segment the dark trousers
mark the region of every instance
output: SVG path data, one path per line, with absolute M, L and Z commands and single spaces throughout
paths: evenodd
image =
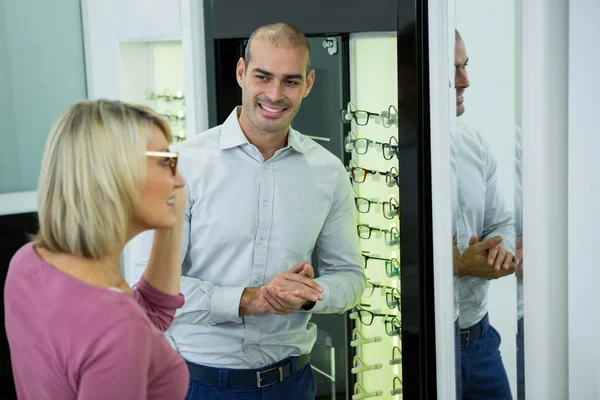
M 518 321 L 517 346 L 517 392 L 518 400 L 525 400 L 525 380 L 524 345 L 524 321 L 522 316 Z
M 293 374 L 279 383 L 264 388 L 260 388 L 247 386 L 237 386 L 228 387 L 227 383 L 227 377 L 228 369 L 218 369 L 223 384 L 217 385 L 208 384 L 191 379 L 189 388 L 185 400 L 228 400 L 232 399 L 247 400 L 314 400 L 316 393 L 316 387 L 315 380 L 311 366 L 308 364 L 298 371 L 296 367 L 295 359 L 292 359 L 292 366 Z
M 501 342 L 500 334 L 487 322 L 487 317 L 478 323 L 483 324 L 481 336 L 474 340 L 470 340 L 469 343 L 461 348 L 462 374 L 462 400 L 503 400 L 512 399 L 511 391 L 507 375 L 499 349 Z
M 459 400 L 462 398 L 462 374 L 461 370 L 462 368 L 461 355 L 461 351 L 460 332 L 458 318 L 455 322 L 455 360 L 456 382 L 456 399 Z

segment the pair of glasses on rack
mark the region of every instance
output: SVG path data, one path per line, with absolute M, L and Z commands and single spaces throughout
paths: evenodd
M 369 199 L 362 197 L 355 197 L 355 204 L 358 212 L 364 214 L 369 213 L 372 203 L 378 208 L 381 204 L 383 217 L 390 220 L 397 216 L 398 216 L 399 206 L 398 201 L 392 197 L 389 201 L 379 202 L 378 199 Z
M 350 164 L 349 172 L 352 179 L 355 183 L 364 183 L 368 175 L 372 175 L 374 180 L 378 181 L 380 176 L 384 176 L 388 187 L 399 186 L 399 180 L 398 171 L 396 167 L 392 167 L 389 171 L 377 171 L 360 167 L 356 163 L 351 160 L 349 164 Z
M 349 153 L 354 152 L 359 155 L 365 155 L 370 149 L 374 149 L 377 151 L 382 153 L 385 160 L 391 160 L 395 154 L 398 158 L 398 141 L 394 136 L 390 137 L 388 143 L 375 141 L 365 138 L 358 138 L 351 130 L 345 140 L 345 151 Z
M 186 117 L 185 118 L 185 113 L 181 110 L 176 113 L 174 113 L 170 110 L 166 110 L 162 113 L 159 113 L 159 115 L 166 119 L 171 123 L 176 123 L 180 122 L 185 123 Z
M 162 93 L 156 92 L 149 88 L 147 88 L 145 94 L 146 100 L 155 100 L 160 99 L 169 102 L 179 100 L 184 100 L 184 94 L 182 90 L 178 90 L 174 93 L 167 89 L 164 89 Z
M 398 336 L 401 338 L 402 334 L 401 323 L 399 319 L 395 316 L 392 318 L 384 321 L 386 334 L 391 337 Z
M 394 318 L 398 319 L 395 314 L 390 314 L 380 313 L 379 310 L 373 310 L 373 311 L 365 309 L 357 306 L 353 308 L 353 312 L 349 316 L 350 319 L 354 320 L 358 319 L 363 325 L 367 326 L 371 326 L 376 318 L 384 318 L 384 321 L 390 320 Z
M 364 110 L 359 110 L 351 101 L 345 109 L 340 110 L 341 121 L 346 124 L 350 124 L 353 120 L 358 126 L 366 126 L 370 120 L 376 123 L 381 123 L 386 129 L 393 125 L 397 126 L 398 114 L 396 107 L 392 105 L 388 107 L 387 111 L 382 111 L 381 113 L 377 113 Z
M 383 232 L 385 242 L 388 247 L 395 246 L 399 244 L 399 232 L 397 228 L 393 227 L 389 230 L 376 227 L 372 227 L 367 224 L 358 224 L 357 227 L 357 231 L 359 238 L 367 240 L 371 238 L 374 231 L 376 238 L 381 238 Z
M 400 292 L 398 288 L 393 287 L 384 285 L 374 282 L 368 281 L 365 289 L 363 292 L 363 297 L 370 298 L 374 293 L 376 289 L 380 289 L 382 294 L 385 293 L 386 299 L 386 305 L 391 309 L 397 308 L 400 309 Z
M 382 124 L 385 128 L 389 128 L 393 125 L 398 126 L 398 111 L 396 107 L 392 105 L 390 105 L 387 110 L 388 111 L 383 111 L 381 114 Z
M 350 102 L 345 109 L 340 110 L 340 117 L 342 122 L 346 124 L 350 124 L 353 120 L 358 126 L 366 126 L 370 120 L 372 121 L 381 122 L 381 117 L 379 113 L 375 113 L 363 110 L 358 110 L 354 103 Z
M 181 142 L 185 140 L 186 138 L 186 134 L 185 130 L 183 130 L 176 132 L 172 132 L 171 139 L 171 144 L 176 144 Z
M 371 255 L 367 252 L 363 252 L 360 254 L 364 257 L 365 261 L 364 264 L 365 270 L 368 266 L 369 259 L 370 260 L 384 261 L 386 265 L 390 264 L 394 267 L 399 270 L 400 266 L 399 261 L 397 258 L 382 258 L 378 256 Z

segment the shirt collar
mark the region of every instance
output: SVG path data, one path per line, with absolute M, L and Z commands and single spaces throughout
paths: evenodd
M 220 141 L 220 149 L 227 149 L 236 147 L 240 146 L 244 144 L 248 144 L 249 142 L 242 130 L 239 123 L 238 118 L 239 112 L 241 112 L 241 107 L 236 107 L 229 116 L 223 124 L 221 136 Z
M 241 128 L 238 118 L 242 108 L 238 106 L 232 112 L 223 124 L 221 137 L 220 140 L 220 147 L 222 150 L 237 147 L 245 144 L 249 144 L 248 140 Z M 288 147 L 292 147 L 296 151 L 304 154 L 306 141 L 306 137 L 293 129 L 290 128 L 288 136 Z
M 303 135 L 290 127 L 290 130 L 288 136 L 288 146 L 290 146 L 299 153 L 304 153 L 306 149 L 305 148 L 307 138 Z

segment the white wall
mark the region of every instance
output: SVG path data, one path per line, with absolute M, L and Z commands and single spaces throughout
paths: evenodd
M 600 146 L 600 129 L 597 116 L 600 103 L 600 33 L 597 22 L 600 17 L 600 3 L 596 0 L 570 0 L 569 73 L 569 132 L 568 179 L 569 183 L 568 228 L 568 264 L 569 374 L 569 398 L 574 399 L 600 399 L 600 345 L 598 339 L 600 335 L 600 324 L 597 311 L 598 300 L 593 300 L 600 281 L 600 270 L 594 255 L 600 242 L 598 227 L 600 223 L 600 180 L 597 175 L 598 153 Z
M 456 26 L 465 42 L 469 59 L 468 71 L 471 85 L 465 92 L 465 103 L 466 111 L 460 119 L 479 130 L 491 146 L 498 165 L 497 170 L 500 188 L 507 200 L 508 206 L 513 209 L 515 158 L 515 40 L 515 1 L 485 2 L 474 0 L 456 0 Z M 499 332 L 502 338 L 501 351 L 504 364 L 508 374 L 514 398 L 516 398 L 516 344 L 517 298 L 515 277 L 511 276 L 491 282 L 489 292 L 489 309 L 490 321 Z
M 123 99 L 122 77 L 119 69 L 124 43 L 156 43 L 177 41 L 181 43 L 183 58 L 167 68 L 183 68 L 186 118 L 188 137 L 208 128 L 208 118 L 204 21 L 203 5 L 201 1 L 187 0 L 172 0 L 167 2 L 160 0 L 143 1 L 139 0 L 81 0 L 85 51 L 88 98 L 93 99 L 105 98 L 112 99 Z

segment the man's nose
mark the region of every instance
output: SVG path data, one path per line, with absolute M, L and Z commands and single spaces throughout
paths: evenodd
M 271 101 L 275 102 L 283 98 L 283 92 L 280 83 L 276 81 L 273 81 L 270 86 L 266 92 L 267 96 Z
M 456 74 L 455 83 L 455 87 L 460 88 L 468 88 L 470 85 L 470 83 L 467 72 L 463 70 L 459 70 Z

